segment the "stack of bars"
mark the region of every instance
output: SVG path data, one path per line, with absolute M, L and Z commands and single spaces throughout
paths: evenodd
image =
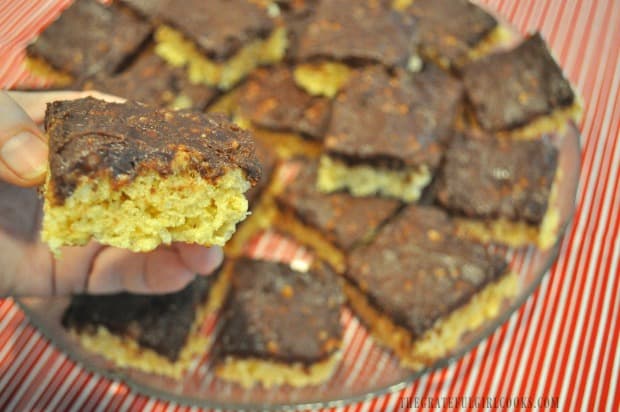
M 107 92 L 135 101 L 121 107 L 90 101 L 54 103 L 49 109 L 48 134 L 56 136 L 47 188 L 45 237 L 53 248 L 95 240 L 143 252 L 174 240 L 225 245 L 226 261 L 218 275 L 195 281 L 184 290 L 167 296 L 75 296 L 62 322 L 88 348 L 121 365 L 179 378 L 195 358 L 210 351 L 209 363 L 216 376 L 245 386 L 314 385 L 327 381 L 338 367 L 343 335 L 340 314 L 345 300 L 379 344 L 391 351 L 405 368 L 419 370 L 450 354 L 464 334 L 496 316 L 502 304 L 519 290 L 518 280 L 500 250 L 533 246 L 545 251 L 556 244 L 561 224 L 557 204 L 561 178 L 559 143 L 567 127 L 582 114 L 579 99 L 538 32 L 521 39 L 482 8 L 466 0 L 208 0 L 171 1 L 117 0 L 106 6 L 95 0 L 77 0 L 28 47 L 27 66 L 54 85 Z M 160 186 L 167 224 L 159 218 L 140 220 L 129 236 L 125 222 L 117 222 L 103 210 L 111 198 L 120 209 L 144 195 L 117 191 L 126 182 L 170 182 L 178 170 L 187 171 L 205 197 L 197 209 L 191 206 L 196 199 L 180 195 L 188 185 Z M 316 260 L 305 269 L 246 257 L 250 240 L 267 229 L 283 233 L 310 249 Z M 209 343 L 199 329 L 207 313 L 217 316 L 219 335 Z M 89 216 L 84 229 L 75 215 Z

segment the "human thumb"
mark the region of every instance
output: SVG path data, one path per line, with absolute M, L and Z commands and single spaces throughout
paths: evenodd
M 0 179 L 19 186 L 34 186 L 43 182 L 47 167 L 48 145 L 45 137 L 34 122 L 14 100 L 5 91 L 0 91 Z

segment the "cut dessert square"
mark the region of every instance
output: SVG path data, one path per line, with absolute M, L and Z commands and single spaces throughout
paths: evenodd
M 369 0 L 360 0 L 353 2 L 346 0 L 320 0 L 312 18 L 299 40 L 297 59 L 303 63 L 296 69 L 295 78 L 299 85 L 312 94 L 333 97 L 345 83 L 350 73 L 348 64 L 380 64 L 390 67 L 406 67 L 414 61 L 416 67 L 420 63 L 416 53 L 417 43 L 415 20 L 393 10 L 385 1 Z
M 554 59 L 540 34 L 536 33 L 528 37 L 518 46 L 512 50 L 487 56 L 465 66 L 462 71 L 464 84 L 477 121 L 485 130 L 510 133 L 511 137 L 535 138 L 546 132 L 562 131 L 570 119 L 578 121 L 581 115 L 581 105 L 569 82 L 564 76 L 560 67 Z
M 475 4 L 467 0 L 410 0 L 408 1 L 397 1 L 395 6 L 410 15 L 416 17 L 418 22 L 421 54 L 445 68 L 460 67 L 465 63 L 486 54 L 509 40 L 511 35 L 507 29 L 498 24 L 497 20 L 483 9 Z
M 283 59 L 287 45 L 287 37 L 285 28 L 277 26 L 262 3 L 245 0 L 186 0 L 181 8 L 176 1 L 168 0 L 161 6 L 159 16 L 165 23 L 155 31 L 156 52 L 172 65 L 178 67 L 183 66 L 187 68 L 192 83 L 202 83 L 226 90 L 230 89 L 259 65 L 275 63 Z
M 389 218 L 394 215 L 401 205 L 398 200 L 375 197 L 354 197 L 344 192 L 325 194 L 316 189 L 316 180 L 318 165 L 316 161 L 305 159 L 296 161 L 300 171 L 292 182 L 288 184 L 276 198 L 278 209 L 274 224 L 278 230 L 291 235 L 301 243 L 312 248 L 320 258 L 329 263 L 339 273 L 344 272 L 346 263 L 345 254 L 361 243 L 369 241 L 376 230 Z
M 558 150 L 546 136 L 536 140 L 515 140 L 486 136 L 461 135 L 454 139 L 446 153 L 444 163 L 437 183 L 437 200 L 457 217 L 456 222 L 460 234 L 486 242 L 497 242 L 519 247 L 531 243 L 543 249 L 553 246 L 558 236 L 559 215 L 555 201 L 557 187 L 560 177 L 558 166 Z
M 147 49 L 139 55 L 129 67 L 121 73 L 116 75 L 100 74 L 86 80 L 79 86 L 86 90 L 96 90 L 159 107 L 168 107 L 178 109 L 193 108 L 202 111 L 217 95 L 217 90 L 208 86 L 191 84 L 184 69 L 171 67 L 162 59 L 154 53 L 152 49 Z
M 244 194 L 260 177 L 261 172 L 251 135 L 220 116 L 166 109 L 154 109 L 137 102 L 109 103 L 91 98 L 55 102 L 48 105 L 45 124 L 50 146 L 49 171 L 46 185 L 42 237 L 54 252 L 64 245 L 82 245 L 92 239 L 104 244 L 139 251 L 148 251 L 175 241 L 208 245 L 223 245 L 235 231 L 235 225 L 247 216 L 247 201 Z
M 441 158 L 443 141 L 452 135 L 454 121 L 462 100 L 463 90 L 461 83 L 436 67 L 428 66 L 422 72 L 411 74 L 399 70 L 392 77 L 381 67 L 374 66 L 360 71 L 352 79 L 334 102 L 318 176 L 318 188 L 325 193 L 346 189 L 356 196 L 380 195 L 398 198 L 408 202 L 417 200 L 425 186 L 429 184 Z
M 265 387 L 284 385 L 303 386 L 321 383 L 329 379 L 339 362 L 342 331 L 340 320 L 341 310 L 344 300 L 339 279 L 326 265 L 314 265 L 309 272 L 297 272 L 284 263 L 251 260 L 243 258 L 234 262 L 229 296 L 221 311 L 221 332 L 214 346 L 216 375 L 222 378 L 249 387 L 260 384 Z
M 93 75 L 98 72 L 111 73 L 118 71 L 121 67 L 138 49 L 147 39 L 151 31 L 151 26 L 137 18 L 130 10 L 118 5 L 105 6 L 96 0 L 78 0 L 61 14 L 59 18 L 43 31 L 27 49 L 28 58 L 26 62 L 31 71 L 36 75 L 52 81 L 59 86 L 70 84 L 73 80 Z
M 504 259 L 487 251 L 482 245 L 455 237 L 453 224 L 443 210 L 430 207 L 409 206 L 395 219 L 385 225 L 370 244 L 357 248 L 349 255 L 345 290 L 350 304 L 378 342 L 390 349 L 398 356 L 403 366 L 418 370 L 448 355 L 458 343 L 462 334 L 479 326 L 486 320 L 496 316 L 504 299 L 518 292 L 517 277 L 511 274 Z
M 259 139 L 263 139 L 275 148 L 284 157 L 307 153 L 316 154 L 320 152 L 331 109 L 331 102 L 325 98 L 311 96 L 297 86 L 294 81 L 291 69 L 284 66 L 259 70 L 253 74 L 239 92 L 238 105 L 235 116 L 235 122 L 243 127 L 251 129 Z
M 229 280 L 225 273 L 216 273 L 207 277 L 199 276 L 184 289 L 178 292 L 162 295 L 143 295 L 124 293 L 105 295 L 74 295 L 62 318 L 62 325 L 71 332 L 85 349 L 98 354 L 110 360 L 117 366 L 134 368 L 146 372 L 178 378 L 190 365 L 193 359 L 207 352 L 209 344 L 208 336 L 203 333 L 202 327 L 208 314 L 217 310 L 225 298 Z

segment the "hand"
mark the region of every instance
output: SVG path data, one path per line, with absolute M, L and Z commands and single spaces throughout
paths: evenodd
M 26 239 L 0 226 L 0 296 L 12 295 L 33 296 L 65 295 L 72 293 L 110 293 L 124 291 L 139 293 L 164 293 L 179 290 L 189 283 L 196 274 L 203 275 L 209 274 L 221 264 L 223 257 L 221 247 L 207 248 L 195 245 L 177 244 L 159 248 L 149 253 L 138 253 L 102 245 L 92 242 L 83 247 L 68 247 L 62 249 L 62 257 L 56 261 L 46 245 L 39 241 L 37 235 L 34 240 Z M 0 92 L 0 197 L 4 196 L 0 203 L 18 202 L 17 195 L 26 191 L 22 189 L 1 190 L 1 186 L 10 187 L 4 182 L 23 187 L 31 187 L 44 183 L 48 152 L 47 139 L 34 122 L 43 121 L 46 102 L 91 96 L 112 101 L 121 99 L 96 92 Z M 8 208 L 14 210 L 27 210 L 27 205 L 0 205 L 0 214 Z M 32 202 L 36 197 L 31 196 L 27 199 Z M 37 209 L 30 204 L 32 210 Z

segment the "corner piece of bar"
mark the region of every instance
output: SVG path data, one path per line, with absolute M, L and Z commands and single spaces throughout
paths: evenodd
M 222 378 L 249 387 L 260 384 L 265 387 L 288 385 L 296 387 L 319 384 L 329 379 L 338 364 L 342 339 L 341 310 L 344 300 L 339 279 L 325 264 L 313 265 L 308 272 L 297 272 L 286 264 L 242 258 L 233 263 L 231 286 L 228 299 L 221 311 L 221 333 L 214 345 L 216 374 Z
M 402 213 L 382 228 L 371 243 L 356 249 L 349 255 L 345 291 L 352 307 L 379 343 L 393 351 L 400 359 L 402 365 L 414 369 L 420 369 L 448 355 L 458 343 L 462 334 L 479 326 L 486 320 L 496 316 L 504 299 L 517 293 L 516 276 L 509 274 L 508 265 L 502 257 L 492 254 L 482 245 L 455 237 L 453 223 L 444 211 L 430 207 L 408 206 Z
M 206 115 L 195 112 L 152 108 L 136 102 L 111 103 L 91 98 L 69 101 L 59 101 L 48 104 L 45 125 L 50 144 L 49 171 L 46 185 L 42 237 L 55 252 L 64 245 L 83 245 L 93 238 L 100 243 L 137 251 L 150 251 L 161 245 L 176 241 L 206 245 L 222 245 L 231 237 L 237 223 L 246 217 L 248 205 L 244 193 L 259 180 L 261 173 L 251 135 L 219 115 Z

